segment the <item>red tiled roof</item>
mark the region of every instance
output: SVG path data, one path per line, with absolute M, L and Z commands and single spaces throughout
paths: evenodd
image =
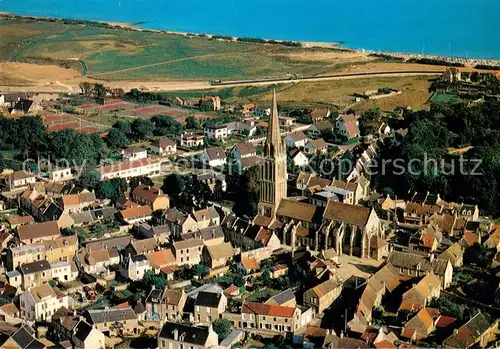
M 378 349 L 391 349 L 396 348 L 396 344 L 395 346 L 394 343 L 387 340 L 385 340 L 375 343 L 375 347 Z
M 272 305 L 254 302 L 244 302 L 242 309 L 242 313 L 251 313 L 259 315 L 273 316 L 280 317 L 285 317 L 289 318 L 292 317 L 295 311 L 295 308 L 276 305 Z
M 436 327 L 440 328 L 444 328 L 447 327 L 456 321 L 456 319 L 452 317 L 446 316 L 441 315 L 438 319 L 436 323 Z

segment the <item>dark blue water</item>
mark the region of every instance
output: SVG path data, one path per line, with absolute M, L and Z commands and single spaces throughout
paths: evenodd
M 376 50 L 419 53 L 490 59 L 500 59 L 500 0 L 231 0 L 85 0 L 0 0 L 0 10 L 19 14 L 125 22 L 144 22 L 141 26 L 145 28 L 192 32 L 306 41 L 342 41 L 346 47 Z

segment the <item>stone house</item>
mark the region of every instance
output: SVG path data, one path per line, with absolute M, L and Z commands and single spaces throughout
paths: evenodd
M 151 320 L 158 320 L 177 321 L 181 319 L 183 314 L 183 311 L 187 298 L 184 290 L 175 290 L 166 288 L 163 290 L 153 288 L 146 299 L 146 319 Z
M 202 239 L 189 239 L 191 240 L 177 241 L 173 243 L 173 251 L 176 258 L 177 265 L 193 265 L 201 263 L 202 250 L 204 245 Z
M 430 335 L 435 329 L 434 319 L 429 312 L 427 308 L 421 308 L 415 316 L 408 321 L 403 328 L 401 336 L 409 339 L 415 341 L 424 339 Z
M 140 223 L 151 220 L 153 211 L 150 206 L 139 206 L 127 208 L 119 212 L 120 219 L 127 224 L 133 224 Z
M 181 234 L 186 233 L 192 231 L 198 230 L 198 224 L 196 220 L 189 214 L 179 210 L 176 208 L 172 208 L 165 210 L 160 220 L 160 224 L 164 224 L 170 227 L 171 235 L 175 238 L 180 238 Z
M 453 268 L 450 262 L 446 260 L 436 259 L 431 255 L 428 257 L 421 255 L 406 252 L 392 251 L 389 256 L 386 262 L 396 267 L 400 276 L 418 277 L 426 275 L 432 272 L 438 276 L 441 282 L 442 289 L 445 289 L 451 285 L 453 273 Z
M 205 326 L 191 326 L 183 324 L 170 322 L 166 322 L 163 326 L 158 336 L 158 348 L 162 349 L 166 348 L 171 349 L 196 349 L 213 348 L 218 345 L 218 335 L 213 330 L 211 325 L 207 327 Z
M 457 242 L 455 242 L 439 255 L 438 255 L 437 259 L 440 259 L 449 261 L 453 267 L 461 267 L 463 264 L 464 248 Z
M 61 307 L 68 307 L 68 296 L 51 288 L 48 284 L 44 284 L 44 285 L 33 287 L 21 294 L 20 298 L 21 316 L 24 320 L 31 321 L 50 321 L 53 314 Z
M 56 221 L 50 221 L 48 222 L 38 223 L 19 226 L 17 230 L 17 234 L 20 241 L 26 244 L 32 244 L 44 241 L 51 240 L 61 237 L 59 227 Z
M 22 279 L 23 289 L 28 289 L 34 287 L 40 286 L 49 282 L 52 278 L 52 270 L 50 264 L 45 260 L 37 261 L 21 265 L 20 270 L 22 275 Z
M 332 304 L 339 296 L 342 291 L 343 283 L 336 276 L 306 291 L 303 296 L 303 302 L 304 306 L 313 308 L 316 314 L 320 314 Z
M 433 299 L 439 298 L 441 290 L 441 282 L 439 278 L 432 272 L 431 272 L 425 276 L 415 285 L 409 290 L 403 294 L 402 302 L 399 309 L 404 309 L 412 311 L 416 311 L 422 308 L 425 308 L 429 302 Z
M 203 259 L 203 263 L 213 269 L 215 269 L 227 265 L 228 261 L 232 260 L 234 254 L 234 250 L 230 242 L 220 244 L 211 246 L 205 246 L 203 250 L 203 254 L 202 259 Z
M 149 186 L 144 184 L 140 184 L 131 192 L 130 197 L 133 201 L 138 203 L 141 205 L 150 206 L 153 211 L 160 210 L 160 209 L 164 210 L 170 208 L 170 201 L 168 196 L 163 193 L 161 189 Z
M 498 330 L 499 319 L 497 319 L 492 323 L 488 322 L 488 321 L 483 314 L 479 312 L 451 335 L 443 341 L 443 348 L 469 348 L 476 344 L 481 348 L 485 348 L 491 342 L 495 340 L 495 336 Z
M 217 319 L 225 312 L 227 305 L 227 299 L 223 292 L 212 292 L 200 291 L 197 296 L 194 305 L 194 320 L 198 323 L 209 324 Z
M 98 330 L 105 334 L 108 333 L 115 333 L 121 336 L 127 336 L 138 333 L 140 329 L 137 316 L 133 310 L 129 307 L 127 308 L 116 308 L 92 310 L 86 310 L 83 315 L 88 323 Z
M 238 327 L 242 329 L 255 329 L 263 331 L 267 331 L 276 333 L 295 332 L 300 326 L 301 310 L 297 307 L 289 307 L 252 302 L 244 302 L 242 306 L 241 319 L 238 323 Z

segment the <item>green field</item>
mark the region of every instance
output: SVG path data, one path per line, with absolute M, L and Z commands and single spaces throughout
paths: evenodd
M 221 41 L 198 37 L 190 37 L 159 32 L 141 31 L 85 25 L 66 24 L 62 22 L 34 21 L 29 19 L 0 17 L 0 30 L 2 37 L 0 44 L 0 59 L 4 61 L 12 61 L 45 64 L 55 64 L 81 71 L 80 59 L 88 68 L 88 76 L 102 80 L 150 80 L 229 79 L 282 77 L 292 74 L 311 75 L 334 70 L 343 64 L 341 59 L 331 60 L 323 58 L 310 60 L 300 56 L 306 53 L 331 52 L 324 49 L 313 50 L 279 45 Z

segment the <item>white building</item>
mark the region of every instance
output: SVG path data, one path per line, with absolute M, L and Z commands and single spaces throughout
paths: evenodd
M 227 125 L 223 124 L 218 124 L 216 125 L 210 125 L 205 127 L 204 132 L 206 139 L 215 140 L 225 140 L 228 136 L 228 129 Z
M 133 146 L 127 148 L 122 151 L 122 156 L 125 161 L 131 161 L 143 159 L 147 158 L 147 150 L 137 146 Z
M 288 156 L 290 161 L 292 162 L 293 166 L 296 166 L 303 167 L 308 165 L 309 161 L 308 157 L 303 154 L 299 149 L 295 148 L 288 152 Z
M 62 261 L 54 263 L 49 263 L 52 271 L 52 278 L 57 280 L 61 282 L 66 282 L 75 280 L 78 276 L 78 270 L 74 261 Z
M 300 131 L 288 134 L 285 138 L 285 142 L 288 148 L 289 147 L 295 147 L 299 148 L 305 146 L 308 140 L 307 136 L 301 131 Z
M 73 176 L 71 172 L 71 168 L 55 168 L 49 172 L 49 179 L 53 180 L 54 181 L 65 181 L 73 179 Z
M 161 139 L 154 140 L 151 144 L 151 152 L 160 156 L 171 155 L 175 154 L 177 152 L 177 148 L 176 143 L 172 140 L 165 138 Z
M 68 307 L 68 296 L 59 292 L 57 293 L 47 284 L 40 286 L 31 288 L 20 295 L 21 318 L 28 321 L 50 321 L 52 316 L 61 306 Z
M 200 158 L 201 162 L 210 166 L 211 167 L 219 167 L 224 166 L 227 162 L 226 155 L 224 151 L 221 147 L 214 147 L 210 148 L 206 148 L 202 154 L 200 154 Z
M 359 122 L 354 114 L 348 114 L 346 115 L 341 115 L 336 119 L 335 126 L 335 132 L 337 136 L 343 136 L 348 140 L 360 137 Z
M 205 136 L 202 134 L 195 133 L 193 132 L 187 131 L 180 134 L 179 135 L 177 139 L 178 139 L 180 146 L 194 147 L 203 145 Z
M 35 175 L 32 173 L 27 172 L 23 171 L 16 171 L 6 176 L 5 180 L 6 180 L 7 187 L 12 188 L 20 187 L 35 183 L 36 179 Z
M 255 146 L 250 142 L 246 142 L 248 143 L 239 143 L 237 144 L 231 149 L 230 154 L 231 158 L 241 160 L 239 159 L 251 157 L 257 155 L 257 154 Z
M 121 178 L 128 179 L 133 177 L 142 176 L 152 176 L 160 174 L 161 170 L 161 165 L 160 161 L 154 159 L 147 158 L 133 161 L 124 161 L 116 163 L 112 165 L 106 166 L 101 167 L 96 170 L 98 176 L 98 180 L 102 181 L 114 178 Z
M 146 271 L 151 269 L 148 259 L 145 255 L 130 255 L 124 260 L 125 268 L 125 275 L 129 280 L 135 281 L 142 280 Z

